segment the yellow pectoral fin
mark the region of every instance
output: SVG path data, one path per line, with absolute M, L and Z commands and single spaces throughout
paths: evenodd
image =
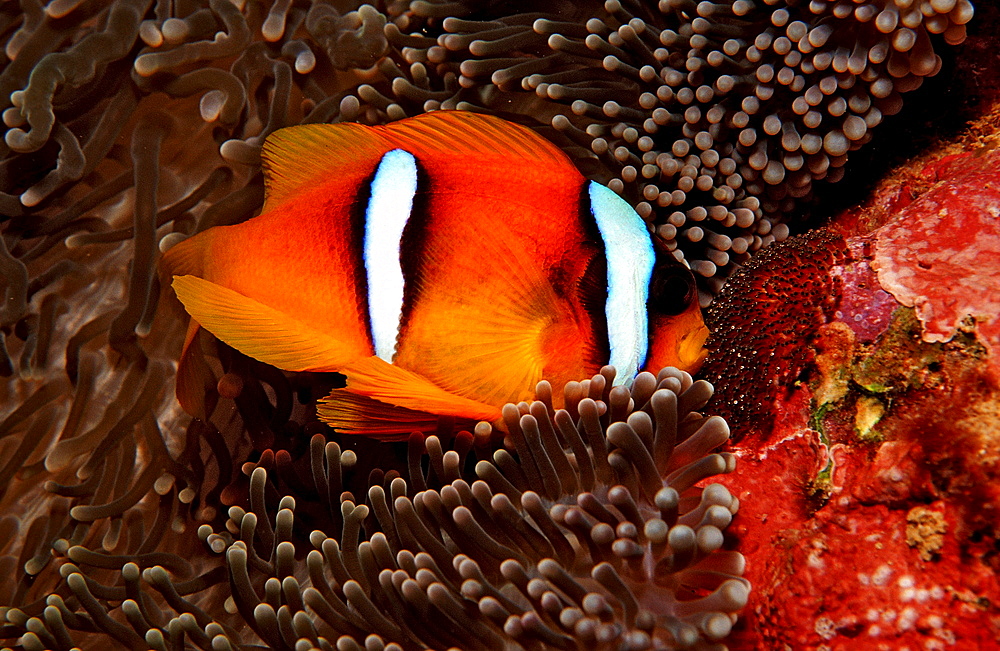
M 701 327 L 694 330 L 682 337 L 678 347 L 678 356 L 682 364 L 681 368 L 691 373 L 697 372 L 708 355 L 708 351 L 704 346 L 710 332 L 706 326 L 701 325 Z
M 388 363 L 378 357 L 369 357 L 352 362 L 339 370 L 347 376 L 346 391 L 371 398 L 380 402 L 416 411 L 471 420 L 499 421 L 501 414 L 501 408 L 450 393 L 417 374 Z M 325 407 L 320 407 L 321 416 Z
M 665 365 L 670 365 L 691 373 L 696 373 L 707 356 L 708 352 L 704 345 L 709 335 L 709 330 L 705 325 L 699 308 L 695 304 L 683 313 L 670 318 L 670 330 L 674 344 L 674 359 L 670 359 Z
M 195 276 L 174 276 L 173 287 L 187 311 L 195 321 L 225 343 L 245 354 L 265 363 L 290 371 L 336 371 L 346 364 L 358 358 L 358 350 L 304 324 L 296 318 L 225 287 Z

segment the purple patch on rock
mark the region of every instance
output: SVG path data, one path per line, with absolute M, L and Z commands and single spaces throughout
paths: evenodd
M 831 276 L 841 280 L 841 300 L 834 314 L 836 320 L 843 322 L 851 328 L 858 340 L 867 343 L 873 341 L 888 328 L 893 311 L 901 305 L 893 296 L 881 288 L 878 282 L 874 270 L 870 267 L 867 241 L 863 239 L 856 239 L 848 243 L 852 261 L 844 265 L 837 265 L 831 269 Z

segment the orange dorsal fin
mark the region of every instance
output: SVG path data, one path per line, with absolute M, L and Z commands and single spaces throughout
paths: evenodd
M 265 211 L 295 198 L 302 189 L 324 184 L 357 166 L 358 161 L 377 161 L 388 151 L 399 148 L 414 154 L 418 158 L 433 158 L 450 161 L 489 158 L 548 166 L 572 166 L 562 151 L 530 129 L 490 116 L 462 111 L 436 111 L 382 126 L 368 126 L 352 123 L 301 125 L 279 130 L 269 136 L 263 145 L 262 157 L 267 197 Z
M 416 373 L 386 362 L 376 357 L 366 357 L 346 365 L 339 371 L 347 376 L 346 391 L 405 409 L 476 421 L 480 420 L 497 421 L 500 417 L 500 408 L 449 392 Z M 318 412 L 323 419 L 328 412 L 329 399 L 321 400 Z
M 337 125 L 321 124 L 300 125 L 275 131 L 265 141 L 262 153 L 262 166 L 264 170 L 266 198 L 264 212 L 297 198 L 302 191 L 329 184 L 332 179 L 358 177 L 356 170 L 361 169 L 366 176 L 386 152 L 395 147 L 371 127 L 353 123 L 342 123 Z
M 275 309 L 230 289 L 195 276 L 175 276 L 173 284 L 176 294 L 194 320 L 222 341 L 249 356 L 282 369 L 293 371 L 330 371 L 337 370 L 357 357 L 354 348 L 335 339 L 331 333 L 318 331 L 290 315 Z
M 462 111 L 436 111 L 377 128 L 396 146 L 413 154 L 418 158 L 435 158 L 441 160 L 462 162 L 466 159 L 498 158 L 507 163 L 515 161 L 518 166 L 572 167 L 570 160 L 560 149 L 531 129 L 492 116 Z

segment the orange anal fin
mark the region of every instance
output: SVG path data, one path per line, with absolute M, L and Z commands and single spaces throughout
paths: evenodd
M 354 435 L 361 435 L 384 441 L 405 441 L 412 432 L 419 432 L 430 435 L 439 429 L 439 416 L 425 412 L 413 410 L 378 401 L 363 395 L 354 393 L 347 389 L 335 389 L 325 398 L 320 401 L 317 410 L 321 420 L 342 433 Z M 471 430 L 474 425 L 472 421 L 456 421 L 456 425 Z
M 340 369 L 347 377 L 347 392 L 367 397 L 379 402 L 414 411 L 444 416 L 451 416 L 461 420 L 496 422 L 501 418 L 501 408 L 450 393 L 417 374 L 388 363 L 378 357 L 368 357 L 353 362 Z M 325 408 L 321 404 L 320 411 L 321 418 Z
M 173 286 L 178 297 L 188 312 L 198 323 L 222 341 L 243 353 L 265 363 L 290 371 L 337 371 L 344 364 L 358 357 L 356 348 L 335 339 L 328 334 L 310 327 L 292 316 L 228 288 L 195 276 L 174 276 Z

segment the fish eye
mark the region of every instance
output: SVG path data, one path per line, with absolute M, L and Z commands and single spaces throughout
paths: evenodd
M 697 297 L 696 285 L 690 270 L 678 265 L 661 263 L 656 265 L 653 271 L 649 289 L 649 296 L 647 306 L 650 311 L 669 316 L 676 315 L 684 312 Z

